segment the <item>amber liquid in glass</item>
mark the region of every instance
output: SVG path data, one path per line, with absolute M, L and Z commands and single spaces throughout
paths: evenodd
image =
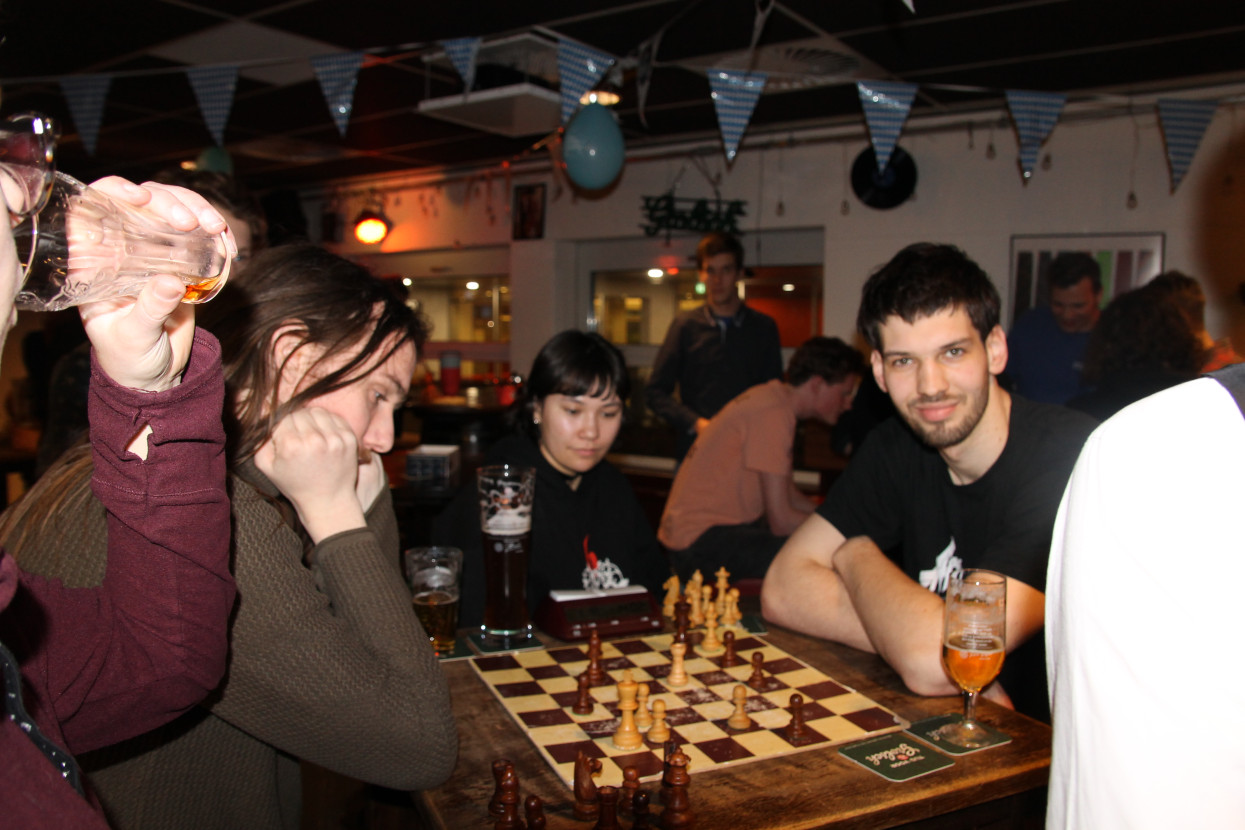
M 951 678 L 965 691 L 979 691 L 996 678 L 1002 666 L 1005 654 L 1002 641 L 998 637 L 985 638 L 956 635 L 944 642 L 942 654 L 943 662 Z

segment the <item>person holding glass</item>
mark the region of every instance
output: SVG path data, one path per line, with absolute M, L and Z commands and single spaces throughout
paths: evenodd
M 73 755 L 129 738 L 171 720 L 206 696 L 217 685 L 226 667 L 226 624 L 236 593 L 228 568 L 230 538 L 221 417 L 223 390 L 219 344 L 196 326 L 180 280 L 164 274 L 153 277 L 138 296 L 83 305 L 80 312 L 93 347 L 89 413 L 94 473 L 83 482 L 97 494 L 100 516 L 90 531 L 49 504 L 23 512 L 28 525 L 91 536 L 110 561 L 106 575 L 91 587 L 39 577 L 0 548 L 0 671 L 6 715 L 0 719 L 0 811 L 6 826 L 29 828 L 104 828 L 107 824 L 86 789 Z M 0 128 L 0 198 L 10 220 L 0 238 L 0 346 L 15 320 L 14 301 L 29 271 L 15 247 L 12 228 L 43 209 L 53 175 L 54 131 L 45 117 L 21 115 Z M 181 233 L 198 228 L 225 236 L 231 251 L 237 251 L 222 217 L 199 196 L 182 189 L 109 177 L 91 186 L 112 198 L 153 213 Z
M 605 459 L 621 427 L 624 406 L 630 387 L 624 359 L 619 350 L 598 334 L 569 330 L 556 334 L 538 353 L 513 414 L 515 431 L 495 444 L 486 455 L 485 464 L 536 468 L 527 586 L 528 611 L 532 615 L 551 590 L 582 590 L 641 585 L 660 598 L 662 585 L 671 573 L 651 527 L 626 477 Z M 434 542 L 456 546 L 465 551 L 460 625 L 475 626 L 483 619 L 485 579 L 477 489 L 474 481 L 467 483 L 434 524 Z
M 385 283 L 362 268 L 312 245 L 268 249 L 251 261 L 245 282 L 218 297 L 207 324 L 221 339 L 226 371 L 234 541 L 234 567 L 240 599 L 230 632 L 229 676 L 204 707 L 156 732 L 83 761 L 116 828 L 278 828 L 296 825 L 301 809 L 300 758 L 369 783 L 407 791 L 435 786 L 448 777 L 456 761 L 457 737 L 445 679 L 414 613 L 400 569 L 397 525 L 379 455 L 393 446 L 393 414 L 404 400 L 428 326 Z M 49 531 L 25 534 L 22 554 L 85 582 L 99 577 L 107 562 L 90 534 Z M 28 496 L 32 505 L 70 500 L 74 525 L 98 521 L 98 508 L 86 493 L 82 459 L 69 454 L 44 476 Z

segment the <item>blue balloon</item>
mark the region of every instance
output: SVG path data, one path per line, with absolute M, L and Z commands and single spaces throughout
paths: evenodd
M 199 155 L 196 161 L 196 169 L 222 173 L 228 175 L 233 175 L 233 164 L 231 156 L 224 148 L 213 145 L 203 150 Z
M 568 176 L 575 185 L 587 190 L 596 190 L 609 186 L 618 176 L 625 160 L 625 146 L 622 132 L 614 118 L 607 108 L 599 104 L 589 104 L 581 109 L 572 119 L 565 129 L 562 152 L 563 162 Z

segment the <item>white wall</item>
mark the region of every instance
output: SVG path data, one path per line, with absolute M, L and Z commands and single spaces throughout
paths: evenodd
M 824 263 L 825 333 L 851 337 L 860 288 L 866 276 L 905 244 L 921 240 L 956 243 L 993 276 L 1008 308 L 1009 238 L 1014 234 L 1165 232 L 1165 267 L 1183 270 L 1201 279 L 1209 298 L 1208 326 L 1215 337 L 1230 334 L 1245 347 L 1245 308 L 1236 292 L 1245 275 L 1245 136 L 1233 134 L 1233 111 L 1221 106 L 1179 191 L 1172 195 L 1158 121 L 1148 110 L 1131 117 L 1061 121 L 1042 151 L 1051 155 L 1050 170 L 1038 169 L 1025 185 L 1018 171 L 1015 135 L 1010 128 L 976 129 L 971 148 L 967 128 L 905 135 L 900 143 L 915 159 L 920 173 L 915 198 L 891 211 L 871 210 L 854 197 L 846 180 L 854 157 L 867 145 L 861 137 L 742 152 L 729 168 L 720 153 L 699 155 L 704 174 L 690 156 L 629 160 L 617 185 L 600 199 L 580 196 L 547 173 L 514 176 L 514 183 L 547 182 L 547 239 L 511 243 L 513 365 L 521 370 L 548 336 L 565 327 L 583 327 L 591 311 L 590 278 L 593 270 L 688 264 L 698 235 L 652 238 L 643 234 L 642 196 L 659 196 L 677 182 L 677 197 L 714 197 L 710 177 L 718 177 L 722 198 L 746 200 L 748 213 L 741 221 L 749 261 L 773 264 Z M 468 182 L 416 187 L 402 194 L 400 205 L 387 208 L 398 224 L 385 249 L 411 244 L 456 248 L 508 244 L 509 218 L 499 178 L 494 178 L 493 202 L 488 202 L 476 180 L 477 197 L 464 200 Z M 1130 188 L 1137 194 L 1136 210 L 1125 207 Z M 992 160 L 985 151 L 992 138 L 997 152 Z M 358 252 L 361 245 L 342 245 L 344 254 Z M 845 197 L 850 212 L 840 213 Z

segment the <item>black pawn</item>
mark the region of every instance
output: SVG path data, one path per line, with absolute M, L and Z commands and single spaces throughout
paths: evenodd
M 633 815 L 633 822 L 631 830 L 651 830 L 650 815 L 649 809 L 650 797 L 647 792 L 641 791 L 634 794 L 632 807 Z
M 546 826 L 546 820 L 543 809 L 543 803 L 539 796 L 531 795 L 527 797 L 524 805 L 527 822 L 527 830 L 545 830 Z
M 583 715 L 591 714 L 594 709 L 593 700 L 591 696 L 590 687 L 591 682 L 588 672 L 586 671 L 577 676 L 578 692 L 576 701 L 572 708 L 572 713 Z
M 797 746 L 809 743 L 812 737 L 805 725 L 804 704 L 804 698 L 798 693 L 793 693 L 790 698 L 791 721 L 787 728 L 787 738 L 790 743 Z
M 725 650 L 720 660 L 720 665 L 722 668 L 733 667 L 739 665 L 740 661 L 736 651 L 734 631 L 728 630 L 723 635 L 722 639 Z

